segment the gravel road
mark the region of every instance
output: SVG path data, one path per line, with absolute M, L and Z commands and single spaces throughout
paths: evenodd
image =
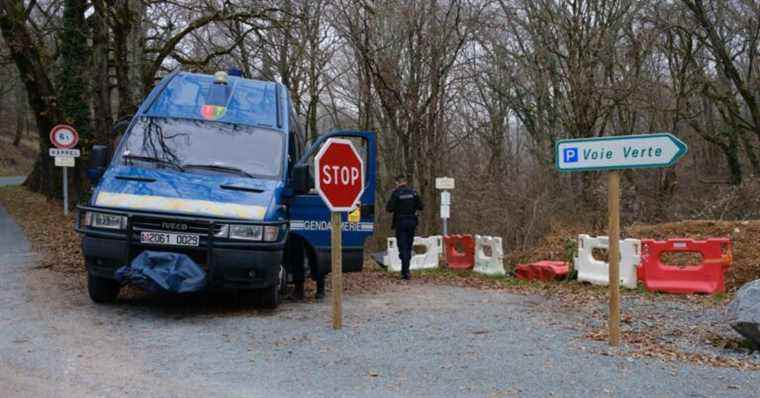
M 0 177 L 0 187 L 5 186 L 10 186 L 19 185 L 23 183 L 26 178 L 25 176 L 12 176 L 10 177 Z
M 286 303 L 273 313 L 221 306 L 206 296 L 164 297 L 137 295 L 113 305 L 93 305 L 82 290 L 59 283 L 54 272 L 36 267 L 36 257 L 16 224 L 0 208 L 0 382 L 4 396 L 57 397 L 108 396 L 162 397 L 179 396 L 371 397 L 512 396 L 751 397 L 758 395 L 760 373 L 607 355 L 605 344 L 581 338 L 577 318 L 555 316 L 542 297 L 421 284 L 398 285 L 391 292 L 345 296 L 343 331 L 330 329 L 330 303 Z

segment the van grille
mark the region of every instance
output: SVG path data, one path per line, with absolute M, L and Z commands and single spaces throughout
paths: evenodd
M 138 232 L 147 230 L 154 231 L 158 231 L 199 234 L 199 235 L 208 236 L 209 226 L 210 222 L 181 220 L 146 217 L 132 217 L 132 225 L 133 231 Z M 221 223 L 214 225 L 214 234 L 219 233 L 222 227 Z

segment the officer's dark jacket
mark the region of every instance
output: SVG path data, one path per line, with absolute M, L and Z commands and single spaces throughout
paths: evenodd
M 423 205 L 417 192 L 413 189 L 405 185 L 397 188 L 393 191 L 389 200 L 386 206 L 386 210 L 393 213 L 393 221 L 392 228 L 395 228 L 399 220 L 405 217 L 414 217 L 416 221 L 416 211 L 423 209 Z

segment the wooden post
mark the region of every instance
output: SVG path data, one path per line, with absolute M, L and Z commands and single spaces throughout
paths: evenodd
M 333 298 L 332 302 L 333 312 L 333 329 L 341 329 L 342 327 L 342 238 L 341 212 L 331 212 L 331 256 L 332 262 L 331 266 Z
M 619 270 L 620 256 L 619 240 L 620 236 L 619 218 L 620 210 L 620 176 L 618 171 L 612 171 L 608 173 L 608 201 L 609 223 L 609 297 L 610 295 L 608 324 L 609 330 L 609 342 L 610 346 L 620 346 L 620 293 L 619 288 L 620 274 Z

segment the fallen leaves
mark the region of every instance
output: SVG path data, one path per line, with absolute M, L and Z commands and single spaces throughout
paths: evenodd
M 635 358 L 654 358 L 669 362 L 688 362 L 693 364 L 721 368 L 733 368 L 744 370 L 760 371 L 760 363 L 742 360 L 732 357 L 695 352 L 684 352 L 675 345 L 658 341 L 656 334 L 644 332 L 624 332 L 621 336 L 626 349 L 618 351 L 615 355 L 622 356 L 629 356 Z M 596 341 L 607 341 L 608 337 L 606 328 L 588 331 L 583 337 Z M 602 351 L 610 355 L 610 351 Z
M 35 268 L 47 268 L 59 273 L 63 282 L 71 286 L 80 288 L 85 286 L 86 274 L 80 244 L 80 238 L 74 230 L 75 221 L 74 212 L 70 212 L 69 216 L 64 216 L 62 206 L 60 202 L 49 200 L 42 195 L 31 192 L 22 187 L 8 187 L 0 189 L 0 203 L 20 225 L 36 252 L 40 253 L 40 262 Z
M 628 349 L 613 354 L 641 358 L 656 358 L 667 361 L 686 362 L 716 367 L 729 367 L 748 370 L 760 370 L 760 361 L 736 354 L 744 349 L 741 342 L 730 337 L 732 332 L 724 325 L 697 317 L 692 321 L 687 318 L 711 308 L 718 310 L 726 306 L 732 295 L 713 296 L 653 294 L 637 290 L 623 290 L 623 340 Z M 397 273 L 385 272 L 368 259 L 362 273 L 344 273 L 344 288 L 347 296 L 409 290 L 420 285 L 454 286 L 471 289 L 507 292 L 526 296 L 525 301 L 540 298 L 530 304 L 577 329 L 585 330 L 584 337 L 596 341 L 607 341 L 606 330 L 598 325 L 606 325 L 607 288 L 583 284 L 574 281 L 553 282 L 523 281 L 508 277 L 487 277 L 471 272 L 455 272 L 445 269 L 415 272 L 411 281 L 401 281 Z M 79 237 L 74 230 L 74 216 L 63 217 L 60 203 L 18 187 L 0 189 L 0 203 L 19 223 L 36 251 L 40 253 L 41 263 L 35 268 L 45 268 L 59 274 L 62 284 L 72 289 L 84 289 L 86 278 Z M 656 238 L 679 236 L 691 237 L 722 236 L 727 232 L 733 233 L 735 244 L 735 262 L 729 283 L 731 287 L 758 275 L 760 254 L 760 222 L 728 222 L 692 221 L 658 226 L 635 226 L 628 229 L 628 236 L 646 236 Z M 531 255 L 562 252 L 569 230 L 547 237 L 545 244 L 554 248 L 537 248 Z M 473 330 L 472 335 L 487 334 L 487 330 Z M 313 293 L 314 283 L 309 282 L 306 289 Z M 683 346 L 684 340 L 689 342 L 688 348 Z

